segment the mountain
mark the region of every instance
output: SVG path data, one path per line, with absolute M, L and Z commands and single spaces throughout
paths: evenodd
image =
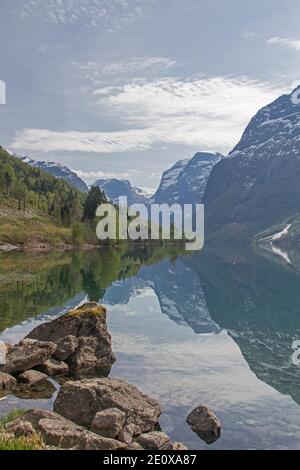
M 116 203 L 120 196 L 126 196 L 128 199 L 128 205 L 140 203 L 144 203 L 147 201 L 147 197 L 142 189 L 132 186 L 130 182 L 126 180 L 110 179 L 101 179 L 95 182 L 94 186 L 99 186 L 104 192 L 108 199 Z
M 252 119 L 246 129 L 240 141 L 227 158 L 221 160 L 213 169 L 207 185 L 204 200 L 206 208 L 206 225 L 211 233 L 218 232 L 238 233 L 247 237 L 256 235 L 262 232 L 269 235 L 285 229 L 291 237 L 294 230 L 299 231 L 300 199 L 300 105 L 293 99 L 297 90 L 290 94 L 283 95 L 270 104 L 261 109 Z
M 191 159 L 182 160 L 163 173 L 162 179 L 158 189 L 151 201 L 159 204 L 166 203 L 171 204 L 176 203 L 181 204 L 196 203 L 200 203 L 202 200 L 207 182 L 213 167 L 221 160 L 223 156 L 217 153 L 209 153 L 199 152 Z
M 36 161 L 27 156 L 17 156 L 20 160 L 36 168 L 38 168 L 47 173 L 51 174 L 56 177 L 64 180 L 70 184 L 71 186 L 80 191 L 85 193 L 88 192 L 88 188 L 84 181 L 80 179 L 78 175 L 67 167 L 61 164 L 55 162 L 41 161 Z
M 179 325 L 188 326 L 197 334 L 219 333 L 220 329 L 211 317 L 206 302 L 202 285 L 197 275 L 190 269 L 185 266 L 184 262 L 184 258 L 179 258 L 175 263 L 167 259 L 150 266 L 143 266 L 138 272 L 135 277 L 131 277 L 122 281 L 113 283 L 106 292 L 103 299 L 105 303 L 110 305 L 123 304 L 127 304 L 131 298 L 147 289 L 152 289 L 155 293 L 158 299 L 162 313 L 168 316 L 171 320 Z
M 67 182 L 41 170 L 12 155 L 0 146 L 0 247 L 8 244 L 20 247 L 29 246 L 44 246 L 45 244 L 60 245 L 73 242 L 73 225 L 79 223 L 82 219 L 86 196 L 81 192 L 73 188 Z

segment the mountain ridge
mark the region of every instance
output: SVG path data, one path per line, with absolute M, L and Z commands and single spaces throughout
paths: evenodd
M 192 158 L 188 159 L 180 160 L 174 165 L 163 173 L 160 185 L 151 201 L 159 204 L 164 203 L 172 204 L 175 203 L 182 204 L 201 203 L 209 176 L 213 168 L 224 157 L 221 153 L 197 152 Z
M 100 179 L 95 182 L 93 186 L 98 186 L 104 192 L 108 199 L 117 204 L 120 196 L 126 196 L 128 200 L 128 205 L 143 203 L 147 203 L 146 202 L 148 198 L 142 189 L 132 185 L 130 181 L 123 179 L 119 179 L 114 178 L 110 179 Z
M 261 232 L 278 228 L 300 217 L 300 190 L 299 186 L 300 172 L 300 105 L 293 102 L 294 91 L 290 94 L 285 94 L 263 108 L 251 119 L 238 143 L 230 153 L 228 157 L 219 162 L 213 169 L 208 181 L 204 197 L 204 204 L 206 205 L 207 225 L 210 232 L 220 232 L 237 233 L 247 238 L 255 236 Z
M 15 155 L 9 152 L 13 156 L 14 156 L 23 162 L 40 169 L 45 172 L 51 174 L 56 177 L 64 180 L 70 184 L 74 188 L 84 193 L 88 193 L 88 187 L 84 181 L 72 170 L 71 170 L 66 166 L 60 163 L 55 162 L 51 161 L 43 161 L 35 160 L 28 156 L 21 156 Z

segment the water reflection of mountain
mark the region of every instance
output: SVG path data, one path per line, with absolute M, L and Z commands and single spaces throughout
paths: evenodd
M 285 256 L 280 256 L 273 250 L 254 251 L 249 248 L 240 250 L 226 246 L 221 252 L 205 250 L 200 254 L 184 257 L 175 249 L 141 247 L 137 250 L 107 250 L 96 253 L 56 253 L 32 257 L 22 253 L 0 256 L 0 330 L 20 324 L 28 318 L 60 314 L 65 305 L 75 304 L 86 298 L 103 301 L 110 305 L 127 304 L 130 298 L 147 287 L 153 289 L 160 303 L 161 311 L 177 324 L 190 327 L 196 334 L 217 333 L 224 329 L 228 330 L 239 347 L 253 372 L 263 381 L 281 392 L 291 396 L 300 404 L 300 368 L 291 364 L 292 342 L 300 338 L 300 259 L 297 249 L 284 249 Z
M 272 250 L 256 251 L 249 248 L 238 249 L 227 246 L 224 252 L 208 251 L 186 257 L 180 257 L 175 263 L 165 260 L 153 266 L 142 266 L 137 275 L 122 282 L 113 283 L 104 296 L 104 301 L 109 304 L 127 304 L 131 298 L 147 287 L 154 290 L 160 303 L 161 311 L 177 324 L 190 326 L 197 334 L 216 333 L 225 328 L 240 348 L 248 364 L 257 377 L 282 393 L 290 395 L 300 404 L 300 368 L 293 365 L 291 361 L 293 340 L 300 339 L 300 272 L 297 268 L 299 256 L 294 248 L 289 254 L 289 263 Z
M 291 360 L 293 340 L 300 339 L 300 273 L 293 265 L 276 258 L 248 249 L 240 252 L 236 251 L 232 253 L 228 250 L 224 250 L 225 254 L 218 255 L 214 253 L 204 252 L 200 255 L 184 259 L 184 263 L 197 273 L 202 282 L 206 300 L 212 318 L 223 328 L 228 330 L 235 341 L 239 346 L 248 364 L 257 377 L 281 392 L 291 396 L 300 404 L 300 368 L 293 365 Z M 291 259 L 295 258 L 295 251 Z
M 198 277 L 181 259 L 174 263 L 166 260 L 155 265 L 141 268 L 135 278 L 128 279 L 121 283 L 119 282 L 113 284 L 106 292 L 103 298 L 104 302 L 112 305 L 119 304 L 127 304 L 130 298 L 147 287 L 152 288 L 155 292 L 160 304 L 161 311 L 177 324 L 191 327 L 197 333 L 216 333 L 220 331 L 219 327 L 212 319 L 209 313 L 201 283 Z

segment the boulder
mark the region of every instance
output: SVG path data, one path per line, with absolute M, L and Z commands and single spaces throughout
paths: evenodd
M 13 434 L 16 438 L 24 436 L 25 437 L 29 437 L 35 434 L 35 430 L 31 423 L 30 422 L 22 421 L 17 420 L 8 424 L 5 426 L 5 430 Z
M 221 432 L 221 426 L 220 422 L 213 412 L 209 408 L 205 406 L 200 406 L 195 409 L 187 418 L 187 422 L 191 427 L 194 432 L 204 441 L 208 444 L 212 444 L 213 443 L 220 438 Z
M 162 432 L 158 432 L 154 431 L 154 432 L 145 433 L 138 437 L 136 441 L 143 449 L 148 450 L 161 450 L 171 443 L 170 439 L 166 434 Z
M 99 342 L 99 338 L 95 337 L 84 337 L 79 339 L 79 345 L 75 352 L 68 360 L 68 365 L 69 365 L 71 374 L 76 378 L 101 377 L 105 377 L 109 375 L 112 366 L 116 359 L 111 349 L 109 349 L 107 344 L 105 347 Z
M 175 443 L 171 442 L 164 448 L 164 450 L 169 451 L 185 451 L 189 450 L 184 444 L 176 442 Z
M 41 365 L 37 367 L 38 371 L 42 372 L 48 376 L 53 377 L 55 377 L 65 375 L 68 373 L 69 369 L 68 365 L 66 363 L 52 359 L 49 359 Z
M 0 391 L 9 391 L 13 389 L 16 383 L 17 382 L 15 378 L 9 374 L 0 372 Z
M 60 361 L 64 361 L 68 359 L 76 350 L 78 346 L 78 340 L 75 336 L 71 335 L 68 335 L 57 342 L 57 348 L 55 352 L 53 357 L 58 360 Z
M 125 413 L 115 408 L 111 408 L 113 409 L 109 409 L 96 413 L 94 418 L 90 429 L 91 431 L 104 437 L 113 438 L 117 438 L 121 432 L 125 424 L 126 417 Z
M 40 325 L 29 334 L 28 338 L 35 339 L 41 341 L 50 341 L 56 344 L 58 348 L 58 353 L 55 352 L 55 357 L 60 359 L 64 357 L 70 369 L 70 374 L 79 379 L 93 377 L 106 377 L 110 372 L 112 366 L 116 359 L 112 351 L 111 342 L 111 337 L 107 329 L 106 314 L 106 309 L 102 306 L 95 303 L 88 303 L 77 309 L 73 310 L 51 322 Z
M 17 345 L 13 347 L 11 351 L 9 351 L 6 357 L 6 364 L 1 366 L 0 367 L 0 371 L 5 372 L 11 374 L 17 374 L 32 369 L 37 366 L 43 363 L 52 356 L 57 346 L 54 343 L 50 342 L 33 341 L 23 340 Z
M 8 431 L 15 430 L 20 434 L 22 427 L 21 423 L 30 423 L 34 430 L 40 434 L 45 444 L 54 448 L 82 450 L 124 450 L 127 448 L 126 444 L 120 442 L 112 439 L 108 439 L 95 434 L 75 424 L 52 412 L 44 410 L 30 410 L 15 422 L 10 424 L 7 428 Z
M 45 381 L 47 380 L 47 375 L 44 374 L 40 372 L 33 370 L 28 370 L 18 376 L 18 382 L 25 385 L 32 386 Z
M 118 437 L 119 440 L 127 444 L 131 444 L 133 441 L 133 439 L 135 428 L 132 424 L 127 424 L 129 425 L 125 425 Z
M 69 381 L 62 385 L 54 404 L 54 410 L 61 415 L 80 425 L 90 428 L 94 418 L 97 413 L 108 409 L 115 408 L 122 411 L 126 414 L 125 425 L 131 425 L 134 436 L 138 436 L 146 432 L 152 431 L 155 427 L 161 412 L 160 404 L 155 400 L 145 395 L 134 386 L 123 381 L 115 379 L 103 378 L 73 382 Z

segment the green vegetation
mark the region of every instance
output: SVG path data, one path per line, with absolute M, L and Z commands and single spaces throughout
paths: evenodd
M 34 434 L 28 437 L 15 437 L 13 438 L 0 431 L 0 451 L 33 451 L 44 450 L 45 446 L 39 434 Z
M 88 195 L 74 189 L 66 182 L 27 164 L 12 156 L 0 146 L 0 243 L 9 243 L 13 245 L 33 246 L 39 244 L 45 244 L 55 245 L 68 244 L 81 245 L 85 243 L 98 244 L 95 232 L 95 214 L 97 205 L 107 201 L 105 196 L 99 188 L 93 188 Z
M 3 427 L 9 423 L 17 419 L 23 415 L 24 414 L 24 410 L 20 410 L 16 409 L 18 410 L 12 410 L 9 414 L 4 417 L 0 419 L 0 427 Z
M 106 291 L 113 282 L 126 279 L 137 274 L 143 264 L 149 265 L 160 261 L 167 257 L 174 260 L 183 252 L 182 248 L 174 246 L 141 245 L 121 246 L 114 248 L 108 247 L 90 251 L 49 252 L 36 254 L 34 257 L 23 252 L 0 254 L 0 288 L 1 306 L 0 331 L 22 322 L 30 317 L 34 317 L 42 314 L 55 307 L 61 308 L 68 300 L 73 299 L 78 293 L 85 293 L 90 301 L 101 301 Z
M 83 220 L 83 221 L 87 221 L 89 222 L 94 221 L 97 208 L 102 204 L 107 203 L 107 200 L 104 194 L 100 189 L 99 187 L 92 187 L 85 201 L 84 207 Z
M 0 420 L 0 451 L 19 451 L 23 450 L 27 451 L 36 450 L 43 450 L 45 447 L 41 437 L 39 434 L 35 433 L 30 436 L 26 437 L 12 437 L 5 431 L 4 427 L 8 424 L 14 421 L 24 414 L 24 410 L 13 410 L 6 416 Z
M 69 186 L 66 182 L 29 165 L 10 155 L 0 147 L 0 193 L 2 198 L 7 198 L 16 201 L 17 210 L 26 212 L 27 209 L 35 209 L 45 215 L 52 217 L 56 222 L 66 226 L 71 225 L 73 221 L 81 220 L 85 195 Z
M 101 245 L 107 247 L 118 246 L 123 247 L 127 245 L 127 240 L 107 240 L 101 243 L 96 236 L 96 228 L 98 221 L 96 217 L 96 210 L 102 204 L 107 203 L 106 197 L 99 187 L 92 187 L 87 195 L 72 187 L 66 182 L 29 165 L 10 155 L 7 151 L 0 147 L 0 244 L 9 244 L 28 249 L 46 249 L 51 246 L 60 247 L 64 245 L 81 246 L 85 244 L 90 245 Z M 116 216 L 117 238 L 119 223 L 119 213 L 116 207 Z M 151 244 L 151 240 L 138 240 L 134 243 L 145 244 Z M 174 243 L 181 243 L 174 240 L 174 225 L 171 229 L 171 238 Z M 154 243 L 160 243 L 164 245 L 168 242 L 158 240 Z M 135 217 L 128 217 L 130 223 Z M 158 233 L 162 234 L 161 227 Z

